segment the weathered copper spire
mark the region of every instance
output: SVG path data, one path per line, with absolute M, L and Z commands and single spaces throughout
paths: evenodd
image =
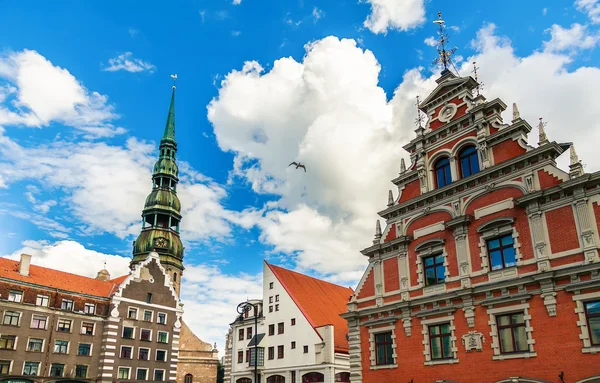
M 150 252 L 155 251 L 159 254 L 161 263 L 167 270 L 178 294 L 181 276 L 183 269 L 183 257 L 184 249 L 179 236 L 180 222 L 182 218 L 180 201 L 177 196 L 178 168 L 176 161 L 177 143 L 175 139 L 175 117 L 174 108 L 175 86 L 173 85 L 171 100 L 165 130 L 159 146 L 159 157 L 154 166 L 152 178 L 153 184 L 152 190 L 146 200 L 142 215 L 143 220 L 141 232 L 133 245 L 133 258 L 130 267 L 146 259 Z M 171 76 L 176 80 L 176 75 Z

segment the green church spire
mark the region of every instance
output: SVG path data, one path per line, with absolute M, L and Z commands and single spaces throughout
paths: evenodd
M 130 265 L 132 269 L 135 264 L 144 261 L 150 252 L 155 251 L 159 254 L 161 263 L 167 270 L 175 286 L 175 290 L 179 293 L 180 280 L 183 269 L 183 257 L 184 249 L 179 236 L 179 231 L 181 219 L 181 205 L 177 195 L 178 173 L 178 167 L 176 162 L 177 144 L 175 137 L 175 121 L 174 108 L 175 86 L 173 86 L 168 116 L 164 134 L 159 144 L 159 156 L 153 168 L 152 183 L 152 190 L 146 199 L 142 215 L 142 230 L 133 245 L 133 257 Z

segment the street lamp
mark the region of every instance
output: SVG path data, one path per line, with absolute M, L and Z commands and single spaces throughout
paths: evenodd
M 253 308 L 254 314 L 254 340 L 255 338 L 254 347 L 254 383 L 259 383 L 258 380 L 258 335 L 257 325 L 258 323 L 258 305 L 253 304 L 248 301 L 240 303 L 237 307 L 237 311 L 240 315 L 240 319 L 243 320 L 245 314 Z

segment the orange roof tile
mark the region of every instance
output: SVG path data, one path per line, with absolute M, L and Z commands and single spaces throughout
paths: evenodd
M 350 297 L 354 293 L 352 289 L 327 282 L 276 266 L 272 265 L 265 261 L 268 266 L 305 316 L 314 329 L 326 325 L 334 325 L 334 348 L 336 352 L 340 352 L 349 353 L 349 348 L 346 336 L 348 332 L 347 321 L 339 315 L 347 311 L 347 303 Z
M 76 293 L 85 294 L 100 297 L 110 297 L 116 290 L 118 286 L 127 276 L 120 277 L 109 281 L 103 281 L 92 278 L 56 270 L 34 265 L 30 265 L 29 276 L 23 276 L 18 272 L 19 266 L 19 261 L 15 261 L 0 257 L 0 277 L 43 286 L 51 288 L 64 290 Z

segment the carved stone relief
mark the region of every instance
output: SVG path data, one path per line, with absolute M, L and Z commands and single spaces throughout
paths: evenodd
M 485 341 L 483 334 L 479 332 L 475 331 L 469 331 L 468 333 L 462 336 L 462 342 L 465 348 L 466 352 L 479 351 L 483 351 L 483 344 Z

